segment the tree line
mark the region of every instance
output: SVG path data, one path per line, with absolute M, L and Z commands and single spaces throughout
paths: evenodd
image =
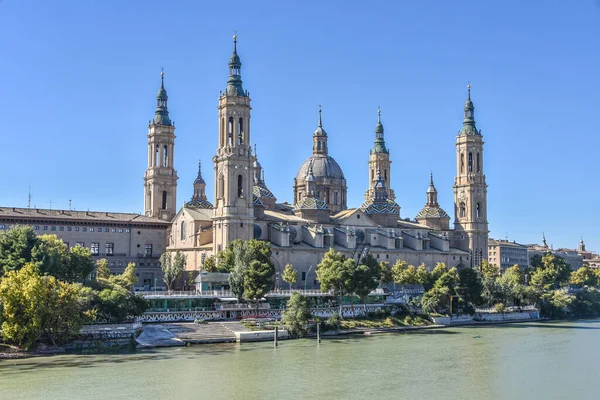
M 3 340 L 28 349 L 34 347 L 42 339 L 54 344 L 65 343 L 77 335 L 83 323 L 112 322 L 117 323 L 142 314 L 147 308 L 147 301 L 133 293 L 133 286 L 137 281 L 135 264 L 130 263 L 120 275 L 111 275 L 106 258 L 94 263 L 90 250 L 78 245 L 70 248 L 54 234 L 37 236 L 30 226 L 18 225 L 0 235 L 0 335 Z

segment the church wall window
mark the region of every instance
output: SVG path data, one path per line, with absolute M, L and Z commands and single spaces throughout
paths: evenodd
M 460 158 L 460 172 L 461 174 L 464 173 L 464 153 L 461 153 Z
M 317 150 L 320 151 L 321 149 L 321 143 L 319 140 L 317 143 Z
M 387 169 L 384 169 L 384 179 L 387 183 Z
M 338 191 L 334 192 L 334 195 L 333 204 L 336 205 L 338 204 L 338 192 L 336 192 Z
M 479 218 L 481 217 L 481 212 L 480 203 L 477 203 L 476 206 L 476 217 Z
M 185 241 L 186 239 L 186 225 L 185 221 L 182 221 L 181 224 L 180 235 L 181 233 L 181 241 Z
M 480 173 L 481 172 L 480 165 L 480 153 L 477 153 L 476 156 L 476 166 L 477 170 L 476 168 L 477 173 Z
M 239 118 L 239 122 L 238 120 L 239 126 L 239 137 L 241 142 L 240 145 L 244 142 L 245 142 L 246 138 L 244 137 L 243 120 L 242 118 Z
M 221 122 L 220 137 L 220 145 L 223 146 L 225 145 L 225 118 L 221 118 Z
M 167 193 L 168 192 L 164 191 L 162 193 L 162 207 L 161 207 L 163 210 L 167 208 Z
M 224 179 L 223 175 L 219 175 L 218 184 L 218 196 L 219 198 L 223 198 L 224 196 Z
M 159 149 L 158 144 L 155 149 L 154 163 L 153 164 L 154 166 L 158 166 L 159 153 Z
M 163 167 L 167 167 L 168 165 L 168 148 L 166 144 L 163 149 Z
M 459 215 L 462 219 L 463 218 L 466 216 L 466 207 L 464 203 L 460 203 L 459 210 Z
M 472 172 L 473 170 L 473 159 L 472 152 L 469 152 L 468 159 L 468 172 Z
M 243 197 L 243 179 L 242 175 L 238 175 L 237 193 L 238 197 Z
M 229 117 L 228 127 L 227 134 L 227 145 L 231 146 L 233 143 L 233 126 L 234 122 L 233 121 L 233 117 Z

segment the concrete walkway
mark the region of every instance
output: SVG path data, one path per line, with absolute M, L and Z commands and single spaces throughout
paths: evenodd
M 173 333 L 163 325 L 145 325 L 142 333 L 137 338 L 138 348 L 162 347 L 185 346 L 185 342 L 180 339 Z

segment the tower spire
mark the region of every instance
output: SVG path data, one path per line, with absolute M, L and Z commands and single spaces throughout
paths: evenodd
M 319 105 L 319 113 L 318 126 L 313 135 L 313 155 L 323 155 L 328 156 L 327 141 L 327 132 L 323 129 L 322 118 L 322 107 L 323 106 Z
M 378 121 L 376 125 L 375 134 L 375 139 L 373 152 L 378 153 L 388 153 L 385 143 L 384 136 L 384 128 L 381 122 L 381 110 L 378 106 Z
M 319 105 L 319 116 L 318 127 L 321 128 L 322 128 L 322 107 L 323 106 Z
M 243 97 L 247 96 L 244 90 L 242 85 L 241 72 L 241 66 L 242 64 L 240 58 L 237 53 L 237 34 L 234 34 L 233 38 L 234 44 L 233 49 L 233 53 L 229 61 L 229 77 L 228 77 L 226 93 L 229 96 L 238 96 Z
M 153 121 L 154 124 L 159 125 L 172 126 L 172 123 L 169 117 L 168 106 L 168 97 L 167 92 L 164 87 L 164 70 L 165 69 L 161 68 L 161 86 L 158 92 L 157 97 L 157 106 L 155 111 L 155 115 Z
M 471 100 L 471 87 L 470 82 L 467 86 L 468 92 L 468 98 L 465 103 L 464 110 L 464 117 L 463 126 L 460 132 L 460 135 L 480 135 L 476 127 L 474 116 L 474 106 Z

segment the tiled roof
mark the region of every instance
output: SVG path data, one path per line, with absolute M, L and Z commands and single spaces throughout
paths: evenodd
M 329 210 L 329 208 L 327 204 L 322 200 L 317 198 L 307 197 L 303 199 L 296 205 L 297 210 L 298 209 L 310 209 L 325 210 Z
M 366 215 L 373 214 L 399 214 L 399 205 L 392 200 L 388 200 L 384 203 L 377 203 L 370 200 L 363 204 L 361 208 L 362 208 Z
M 418 214 L 416 217 L 417 219 L 422 218 L 450 218 L 449 216 L 442 208 L 438 207 L 425 206 Z
M 188 208 L 213 209 L 213 205 L 207 200 L 203 199 L 192 199 L 192 200 L 186 203 L 184 207 Z
M 91 211 L 55 210 L 45 209 L 8 207 L 0 207 L 0 219 L 4 218 L 17 219 L 44 219 L 82 221 L 104 223 L 145 223 L 168 224 L 171 222 L 157 218 L 144 216 L 140 214 Z

